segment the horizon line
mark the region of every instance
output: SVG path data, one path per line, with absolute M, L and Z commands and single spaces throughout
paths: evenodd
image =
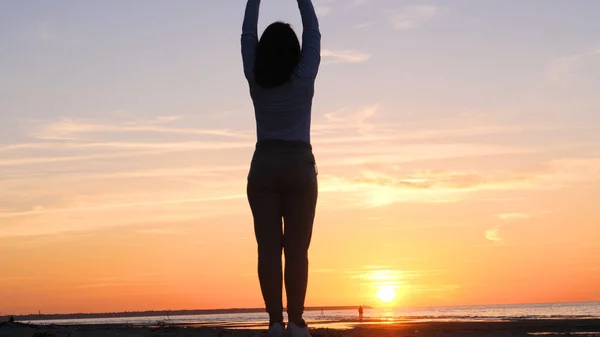
M 126 314 L 157 313 L 162 312 L 167 314 L 171 312 L 213 312 L 234 311 L 238 313 L 242 313 L 261 312 L 266 310 L 264 308 L 238 307 L 230 308 L 194 309 L 157 309 L 147 310 L 125 311 L 120 311 L 90 312 L 86 313 L 82 312 L 64 313 L 41 313 L 13 314 L 14 317 L 70 316 L 77 315 L 85 315 L 89 316 L 93 315 Z M 383 306 L 361 305 L 366 309 L 415 309 L 432 308 L 481 307 L 506 306 L 516 306 L 562 304 L 573 304 L 600 303 L 600 299 L 595 300 L 581 301 L 538 302 L 528 303 L 524 302 L 520 303 L 506 303 L 484 304 L 469 304 L 447 305 L 415 306 L 408 306 L 404 307 L 398 305 L 390 307 Z M 344 310 L 357 309 L 360 305 L 327 305 L 323 306 L 309 306 L 305 307 L 305 311 L 333 310 Z M 12 314 L 4 315 L 0 314 L 0 318 L 5 317 L 10 317 Z M 0 313 L 9 311 L 0 310 Z

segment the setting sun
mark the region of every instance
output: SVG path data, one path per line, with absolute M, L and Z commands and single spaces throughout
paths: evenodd
M 379 289 L 378 293 L 376 295 L 380 300 L 387 303 L 387 302 L 391 302 L 396 297 L 396 293 L 394 288 L 391 286 L 381 286 Z

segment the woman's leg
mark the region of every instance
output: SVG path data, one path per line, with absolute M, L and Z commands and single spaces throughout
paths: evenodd
M 282 209 L 282 199 L 271 168 L 267 162 L 253 161 L 248 179 L 247 194 L 254 220 L 254 227 L 258 248 L 258 272 L 261 289 L 266 308 L 270 318 L 270 322 L 283 322 L 282 287 Z
M 312 235 L 313 224 L 318 193 L 317 176 L 313 158 L 313 162 L 301 161 L 290 167 L 286 172 L 283 197 L 284 239 L 285 265 L 285 281 L 287 297 L 287 306 L 289 321 L 295 323 L 300 326 L 304 325 L 303 316 L 308 279 L 308 251 Z

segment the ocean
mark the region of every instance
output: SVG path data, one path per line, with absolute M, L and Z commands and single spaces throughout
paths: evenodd
M 585 303 L 566 303 L 515 305 L 472 306 L 415 308 L 377 309 L 365 309 L 364 314 L 365 321 L 432 321 L 510 320 L 523 319 L 543 319 L 600 318 L 600 302 L 587 302 Z M 218 314 L 171 316 L 133 317 L 78 319 L 44 320 L 38 320 L 30 322 L 36 324 L 57 324 L 61 325 L 84 324 L 115 324 L 154 325 L 161 321 L 174 324 L 197 324 L 231 326 L 257 327 L 264 326 L 267 314 L 259 313 L 244 313 L 242 314 Z M 342 310 L 326 311 L 310 311 L 305 314 L 305 319 L 313 326 L 320 325 L 324 326 L 334 324 L 331 322 L 349 322 L 356 321 L 358 317 L 358 312 L 354 310 Z

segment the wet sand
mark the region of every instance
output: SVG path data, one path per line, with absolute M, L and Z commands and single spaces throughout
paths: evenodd
M 518 336 L 600 336 L 600 319 L 560 319 L 552 320 L 485 321 L 465 322 L 413 322 L 409 321 L 389 323 L 373 322 L 366 323 L 348 322 L 329 322 L 329 324 L 318 324 L 310 330 L 313 337 L 446 337 L 472 336 L 493 337 Z M 226 326 L 216 327 L 193 325 L 143 326 L 119 325 L 82 325 L 60 326 L 55 325 L 45 326 L 17 323 L 0 323 L 0 337 L 141 337 L 145 336 L 168 337 L 251 337 L 266 336 L 266 331 L 261 327 Z

